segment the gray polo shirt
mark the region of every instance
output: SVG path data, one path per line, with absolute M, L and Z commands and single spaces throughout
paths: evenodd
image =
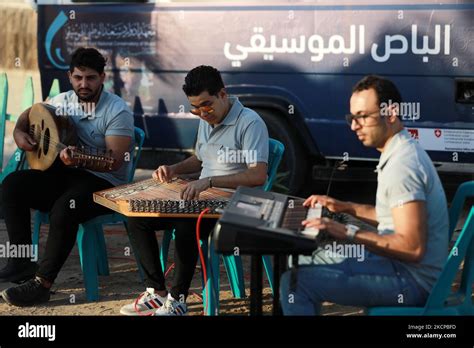
M 436 281 L 447 258 L 448 250 L 448 238 L 449 222 L 447 204 L 445 194 L 437 172 L 431 160 L 425 151 L 416 141 L 412 139 L 408 132 L 404 129 L 398 133 L 390 140 L 381 156 L 377 167 L 378 175 L 378 184 L 376 198 L 376 213 L 378 224 L 378 233 L 382 235 L 394 233 L 394 224 L 391 209 L 412 201 L 425 201 L 427 210 L 427 241 L 425 254 L 420 263 L 414 263 L 395 261 L 408 270 L 418 283 L 422 287 L 429 292 Z
M 47 101 L 48 104 L 55 106 L 58 114 L 68 115 L 74 124 L 79 138 L 79 146 L 84 146 L 96 149 L 106 150 L 105 136 L 128 136 L 134 139 L 134 124 L 133 115 L 124 101 L 119 97 L 104 90 L 102 92 L 94 110 L 88 112 L 84 112 L 79 103 L 78 98 L 74 91 L 72 90 L 60 94 Z M 133 140 L 129 150 L 130 156 L 130 160 L 125 162 L 117 171 L 109 172 L 98 172 L 87 170 L 91 173 L 108 181 L 114 185 L 125 184 L 128 180 L 128 173 L 131 171 L 134 142 Z
M 213 127 L 203 120 L 200 120 L 196 145 L 195 152 L 196 157 L 202 162 L 202 169 L 200 178 L 215 176 L 234 174 L 244 171 L 250 166 L 259 162 L 268 163 L 269 147 L 269 138 L 267 128 L 264 122 L 256 112 L 243 106 L 240 102 L 237 97 L 229 97 L 231 108 L 221 123 Z

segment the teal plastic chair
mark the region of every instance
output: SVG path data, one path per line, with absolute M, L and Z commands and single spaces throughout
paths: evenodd
M 15 171 L 26 169 L 28 167 L 23 150 L 17 149 L 10 158 L 5 168 L 2 169 L 4 153 L 4 138 L 6 122 L 7 120 L 15 122 L 19 116 L 6 113 L 7 109 L 8 95 L 8 79 L 6 74 L 0 74 L 0 138 L 1 136 L 0 145 L 0 183 L 2 183 L 6 176 Z M 32 106 L 34 102 L 34 94 L 33 81 L 30 75 L 26 80 L 22 96 L 21 109 L 24 110 Z
M 472 301 L 472 290 L 474 279 L 474 205 L 470 210 L 463 227 L 453 247 L 450 252 L 439 278 L 432 289 L 424 307 L 374 307 L 367 310 L 367 314 L 380 316 L 393 315 L 405 315 L 409 316 L 426 315 L 474 315 L 474 307 Z M 450 224 L 449 237 L 450 241 L 463 206 L 467 197 L 474 196 L 474 181 L 470 181 L 462 184 L 457 190 L 449 211 Z M 452 293 L 452 285 L 460 267 L 462 261 L 464 261 L 460 287 L 455 293 Z
M 211 242 L 211 246 L 205 241 L 201 242 L 203 253 L 208 256 L 206 265 L 208 277 L 207 284 L 203 285 L 203 299 L 205 311 L 207 315 L 213 315 L 218 313 L 219 303 L 219 256 L 222 256 L 224 264 L 230 283 L 232 293 L 235 298 L 245 298 L 245 285 L 243 271 L 242 261 L 240 256 L 228 255 L 218 255 L 215 251 Z M 277 174 L 277 170 L 283 156 L 285 148 L 283 144 L 277 140 L 273 139 L 269 139 L 269 159 L 267 173 L 267 179 L 263 187 L 264 190 L 270 191 Z M 174 230 L 166 230 L 163 236 L 160 251 L 161 264 L 164 273 L 166 269 L 169 246 L 172 239 L 174 239 Z M 270 256 L 262 256 L 263 265 L 269 281 L 270 286 L 273 292 L 273 273 L 272 264 Z M 209 297 L 209 303 L 206 302 Z M 212 296 L 207 296 L 212 293 Z
M 99 297 L 98 282 L 98 275 L 109 275 L 109 270 L 107 253 L 103 229 L 104 224 L 126 223 L 126 217 L 118 213 L 105 214 L 92 219 L 79 225 L 77 236 L 77 241 L 81 265 L 83 274 L 87 300 L 92 301 L 97 301 Z M 132 183 L 137 164 L 140 157 L 145 135 L 144 131 L 139 128 L 135 127 L 135 140 L 136 152 L 132 163 L 132 167 L 130 171 L 128 181 Z M 40 228 L 43 223 L 49 223 L 48 213 L 41 212 L 37 211 L 35 214 L 33 236 L 33 244 L 38 245 Z
M 3 167 L 4 147 L 4 140 L 7 115 L 8 89 L 8 82 L 6 73 L 2 73 L 0 76 L 0 173 Z

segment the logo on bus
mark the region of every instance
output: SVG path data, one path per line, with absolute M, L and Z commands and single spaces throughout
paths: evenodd
M 48 58 L 53 65 L 57 68 L 66 70 L 69 66 L 65 64 L 65 60 L 62 55 L 60 48 L 56 48 L 53 53 L 52 43 L 54 38 L 58 32 L 65 24 L 68 20 L 68 18 L 64 12 L 65 11 L 60 11 L 57 16 L 51 24 L 47 31 L 45 41 L 45 51 Z

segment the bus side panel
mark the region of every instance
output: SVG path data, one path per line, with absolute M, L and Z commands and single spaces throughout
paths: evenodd
M 455 103 L 455 78 L 473 78 L 474 64 L 474 45 L 470 44 L 469 36 L 474 10 L 474 4 L 424 5 L 414 9 L 412 5 L 386 6 L 359 5 L 347 6 L 287 6 L 255 7 L 256 2 L 235 7 L 210 5 L 182 6 L 177 5 L 157 6 L 148 4 L 114 5 L 39 6 L 39 56 L 44 94 L 54 77 L 60 77 L 62 89 L 70 88 L 64 73 L 71 53 L 79 46 L 95 46 L 109 58 L 107 89 L 121 95 L 129 104 L 148 131 L 147 146 L 191 149 L 198 120 L 190 116 L 187 100 L 181 90 L 186 71 L 200 64 L 213 65 L 222 71 L 226 84 L 244 87 L 251 85 L 284 89 L 297 96 L 303 105 L 299 111 L 321 153 L 326 156 L 342 156 L 346 151 L 352 157 L 375 158 L 379 155 L 362 147 L 343 119 L 349 111 L 348 102 L 353 84 L 364 75 L 372 73 L 388 76 L 397 84 L 405 101 L 418 106 L 419 112 L 406 122 L 414 136 L 418 133 L 420 142 L 429 149 L 433 160 L 447 160 L 454 150 L 461 152 L 460 161 L 474 161 L 474 117 L 471 105 Z M 455 134 L 461 134 L 462 143 L 454 143 Z M 137 108 L 137 96 L 141 108 Z

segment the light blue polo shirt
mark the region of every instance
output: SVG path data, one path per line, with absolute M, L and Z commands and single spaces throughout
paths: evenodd
M 437 172 L 431 160 L 425 151 L 416 141 L 412 139 L 408 132 L 404 129 L 395 135 L 389 142 L 381 155 L 377 168 L 378 176 L 378 184 L 376 198 L 376 213 L 378 224 L 378 233 L 382 235 L 394 233 L 394 224 L 391 209 L 413 201 L 422 201 L 426 202 L 427 218 L 427 240 L 426 249 L 423 259 L 418 263 L 395 261 L 410 272 L 420 286 L 429 292 L 436 281 L 447 258 L 448 252 L 448 241 L 449 219 L 445 193 Z
M 85 146 L 91 148 L 102 150 L 106 150 L 105 136 L 127 136 L 132 138 L 132 142 L 129 150 L 130 156 L 130 161 L 125 161 L 118 170 L 110 172 L 98 172 L 87 170 L 95 175 L 108 181 L 114 185 L 120 185 L 128 182 L 128 174 L 131 170 L 134 145 L 134 122 L 133 115 L 123 99 L 112 93 L 102 90 L 99 100 L 94 109 L 88 112 L 84 112 L 79 103 L 78 98 L 74 91 L 72 90 L 60 94 L 47 101 L 47 103 L 56 107 L 56 113 L 64 115 L 68 115 L 74 123 L 79 140 L 78 146 Z
M 231 108 L 221 123 L 213 127 L 201 119 L 199 124 L 195 154 L 198 159 L 202 162 L 202 169 L 200 178 L 225 175 L 234 174 L 247 170 L 249 166 L 258 162 L 268 163 L 269 149 L 269 139 L 267 127 L 261 117 L 254 111 L 243 106 L 240 102 L 237 97 L 229 97 Z

